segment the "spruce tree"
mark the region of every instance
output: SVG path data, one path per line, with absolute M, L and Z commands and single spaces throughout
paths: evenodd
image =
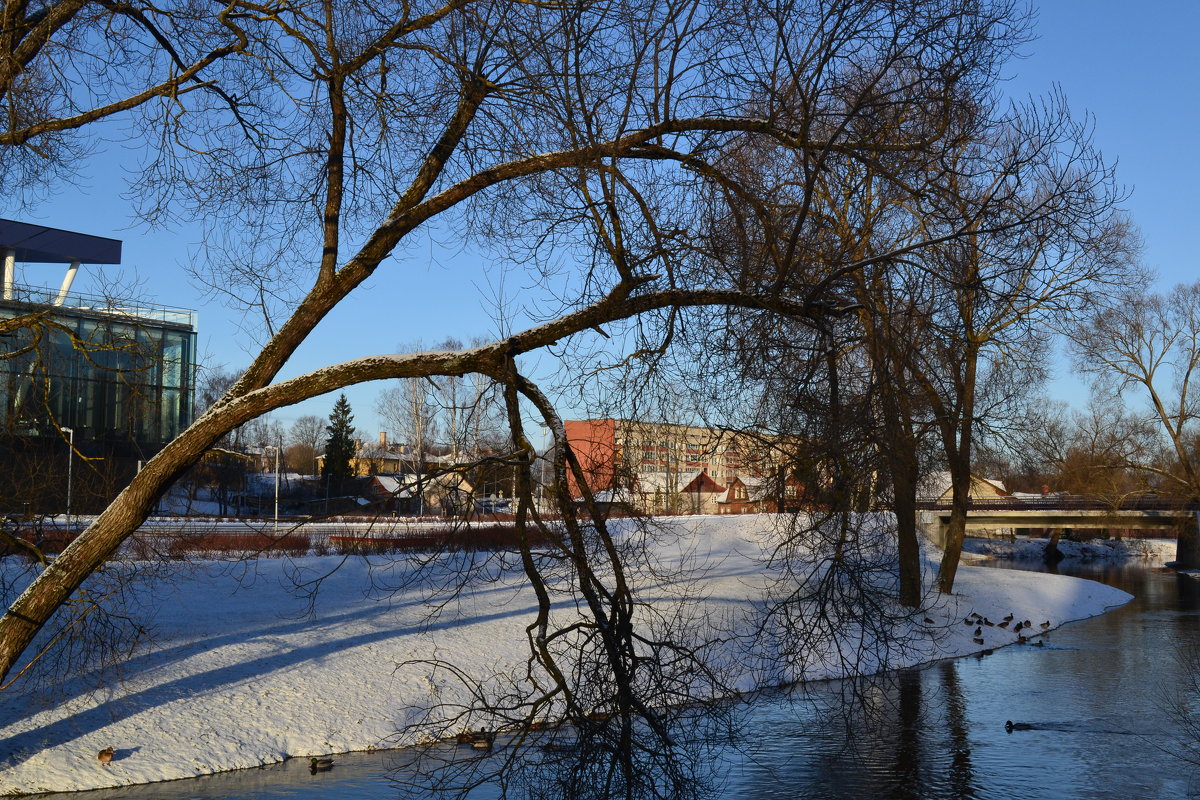
M 326 444 L 323 476 L 339 482 L 351 476 L 350 462 L 355 453 L 355 445 L 353 437 L 355 429 L 352 425 L 353 417 L 350 406 L 344 394 L 340 394 L 329 417 L 330 423 L 326 428 L 328 435 Z

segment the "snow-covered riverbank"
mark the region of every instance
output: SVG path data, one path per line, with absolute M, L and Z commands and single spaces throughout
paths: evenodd
M 351 557 L 325 580 L 311 613 L 305 600 L 288 591 L 297 577 L 315 578 L 341 562 L 337 556 L 296 559 L 262 559 L 245 565 L 190 569 L 178 574 L 157 600 L 156 645 L 128 662 L 99 689 L 80 679 L 67 688 L 71 698 L 43 704 L 23 694 L 0 697 L 0 793 L 76 790 L 174 779 L 319 754 L 406 745 L 396 732 L 414 721 L 417 711 L 457 690 L 414 660 L 436 655 L 447 662 L 477 666 L 482 674 L 503 672 L 524 661 L 527 651 L 524 630 L 535 603 L 516 572 L 479 585 L 429 619 L 429 585 L 418 582 L 388 593 L 370 592 L 369 587 L 403 583 L 406 566 Z M 896 667 L 1015 643 L 1018 635 L 1005 628 L 962 625 L 967 614 L 1032 621 L 1034 632 L 1098 614 L 1129 599 L 1126 592 L 1070 577 L 962 566 L 955 596 L 919 613 L 904 635 L 916 643 L 887 665 Z M 669 536 L 657 552 L 678 571 L 673 580 L 647 582 L 638 597 L 658 606 L 695 602 L 714 619 L 732 619 L 751 612 L 771 578 L 762 566 L 763 528 L 777 517 L 686 517 L 665 523 Z M 835 668 L 809 664 L 799 678 L 829 677 Z M 96 752 L 114 747 L 112 764 L 99 764 Z
M 1136 560 L 1153 565 L 1160 565 L 1174 559 L 1177 545 L 1175 539 L 1145 538 L 1097 539 L 1076 540 L 1060 539 L 1056 545 L 1064 560 L 1083 562 L 1118 562 Z M 963 550 L 968 553 L 995 558 L 1034 562 L 1043 562 L 1048 539 L 1018 537 L 1011 539 L 969 539 Z

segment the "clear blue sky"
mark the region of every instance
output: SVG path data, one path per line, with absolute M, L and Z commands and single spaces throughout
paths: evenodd
M 1193 0 L 1147 0 L 1138 4 L 1115 0 L 1045 0 L 1038 5 L 1037 40 L 1023 48 L 1027 56 L 1008 65 L 1006 88 L 1013 95 L 1041 94 L 1058 84 L 1075 112 L 1094 115 L 1096 140 L 1108 158 L 1118 160 L 1120 180 L 1133 192 L 1126 205 L 1145 236 L 1145 263 L 1159 272 L 1162 287 L 1197 278 L 1193 231 L 1200 172 L 1196 155 L 1200 141 L 1200 39 L 1200 3 Z M 502 281 L 490 259 L 456 247 L 452 232 L 442 232 L 441 239 L 388 270 L 331 315 L 292 360 L 286 376 L 369 353 L 393 351 L 402 343 L 496 334 L 491 301 Z M 193 230 L 150 231 L 134 226 L 118 164 L 130 153 L 114 141 L 83 169 L 84 180 L 31 209 L 3 200 L 3 216 L 124 240 L 124 272 L 141 278 L 146 299 L 199 310 L 200 351 L 209 363 L 244 367 L 254 346 L 235 315 L 190 282 L 183 268 L 199 238 Z M 379 429 L 373 406 L 381 385 L 369 384 L 347 390 L 361 435 L 373 438 Z M 275 413 L 286 424 L 301 414 L 327 415 L 333 398 L 319 398 Z M 1086 398 L 1084 389 L 1061 371 L 1051 393 L 1082 405 Z M 61 280 L 59 268 L 34 267 L 47 284 Z M 75 286 L 82 292 L 96 285 L 96 267 Z M 511 297 L 524 288 L 509 281 L 503 292 Z
M 1118 163 L 1118 179 L 1133 192 L 1125 205 L 1144 236 L 1143 263 L 1158 273 L 1160 290 L 1200 278 L 1200 260 L 1195 256 L 1197 203 L 1196 189 L 1200 182 L 1200 26 L 1200 3 L 1195 0 L 1044 0 L 1037 4 L 1037 40 L 1026 47 L 1027 57 L 1010 64 L 1008 88 L 1013 94 L 1044 93 L 1056 83 L 1064 92 L 1074 112 L 1094 115 L 1096 141 L 1107 158 Z M 1086 386 L 1061 367 L 1049 393 L 1081 407 L 1087 400 Z

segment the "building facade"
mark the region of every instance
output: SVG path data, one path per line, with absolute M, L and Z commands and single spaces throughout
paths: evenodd
M 191 423 L 193 415 L 197 315 L 192 311 L 142 303 L 127 298 L 87 296 L 72 292 L 72 282 L 81 264 L 120 264 L 120 241 L 0 219 L 0 257 L 4 266 L 0 283 L 0 447 L 6 450 L 10 472 L 58 470 L 50 461 L 65 457 L 64 438 L 89 468 L 76 470 L 78 481 L 85 483 L 103 472 L 108 487 L 96 493 L 108 495 L 125 484 L 139 461 L 150 457 Z M 20 282 L 16 264 L 67 264 L 66 275 L 58 290 Z M 35 491 L 18 487 L 20 475 L 10 475 L 6 490 L 21 503 L 37 505 Z
M 778 450 L 768 440 L 743 433 L 693 426 L 622 419 L 565 420 L 566 439 L 579 462 L 592 492 L 608 497 L 620 492 L 636 510 L 645 513 L 725 513 L 722 506 L 731 483 L 740 478 L 744 485 L 764 486 L 764 478 L 778 475 L 782 459 Z M 583 494 L 573 475 L 569 475 L 569 488 L 575 498 Z M 751 508 L 745 502 L 738 509 Z
M 186 312 L 141 307 L 134 309 L 107 307 L 97 299 L 70 295 L 66 299 L 70 305 L 48 306 L 36 290 L 19 287 L 12 297 L 0 299 L 0 319 L 35 318 L 34 324 L 9 333 L 3 346 L 11 355 L 0 362 L 0 410 L 6 435 L 22 437 L 58 436 L 58 429 L 72 429 L 78 442 L 105 442 L 145 454 L 157 451 L 191 423 L 193 408 L 196 334 L 192 316 Z

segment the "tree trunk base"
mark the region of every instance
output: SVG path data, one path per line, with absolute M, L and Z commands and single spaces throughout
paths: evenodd
M 1043 559 L 1046 564 L 1052 566 L 1060 562 L 1064 557 L 1063 553 L 1059 550 L 1057 545 L 1062 533 L 1062 529 L 1053 529 L 1044 551 Z
M 1177 552 L 1175 562 L 1176 569 L 1200 569 L 1200 512 L 1195 512 L 1192 521 L 1186 523 L 1180 528 L 1177 541 Z

